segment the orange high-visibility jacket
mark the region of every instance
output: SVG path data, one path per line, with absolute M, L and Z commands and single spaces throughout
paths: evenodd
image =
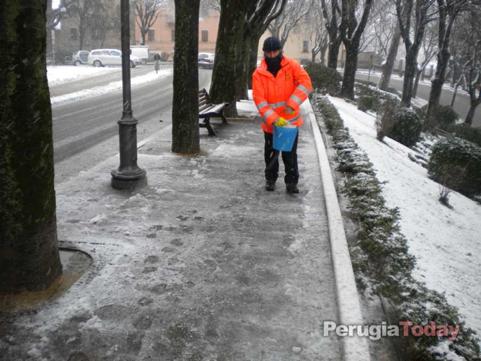
M 300 126 L 304 123 L 300 115 L 300 106 L 303 102 L 313 90 L 310 78 L 306 71 L 294 60 L 283 56 L 281 63 L 281 68 L 275 78 L 267 69 L 267 65 L 264 59 L 254 73 L 252 83 L 254 101 L 264 121 L 261 126 L 264 131 L 268 133 L 272 133 L 272 124 L 281 117 L 289 121 L 293 125 Z M 287 106 L 291 107 L 295 111 L 290 114 L 285 112 Z

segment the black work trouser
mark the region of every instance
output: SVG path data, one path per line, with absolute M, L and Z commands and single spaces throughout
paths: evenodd
M 266 180 L 275 182 L 278 178 L 279 164 L 279 151 L 273 149 L 273 135 L 269 133 L 264 132 L 265 140 L 265 150 L 264 154 L 266 166 L 265 171 L 265 176 Z M 292 150 L 289 152 L 282 152 L 282 158 L 285 168 L 285 176 L 284 180 L 286 184 L 297 184 L 299 176 L 298 170 L 297 153 L 298 134 L 296 137 Z

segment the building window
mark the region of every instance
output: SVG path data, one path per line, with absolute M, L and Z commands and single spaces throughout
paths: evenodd
M 201 41 L 204 42 L 208 42 L 208 31 L 206 30 L 202 30 L 201 35 Z
M 173 28 L 171 31 L 171 41 L 174 42 L 175 42 L 175 31 Z
M 303 41 L 303 47 L 302 52 L 304 53 L 308 53 L 309 51 L 309 42 L 307 41 Z
M 151 29 L 149 29 L 147 35 L 147 39 L 150 43 L 151 42 L 155 41 L 155 30 Z
M 70 40 L 74 40 L 74 41 L 78 40 L 78 29 L 76 28 L 70 28 Z

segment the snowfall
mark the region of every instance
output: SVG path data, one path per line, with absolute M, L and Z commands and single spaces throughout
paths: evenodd
M 408 158 L 414 151 L 387 137 L 383 143 L 376 139 L 375 117 L 358 110 L 355 105 L 350 104 L 339 98 L 329 97 L 330 101 L 334 104 L 353 138 L 362 150 L 366 152 L 376 171 L 379 181 L 384 182 L 383 195 L 389 207 L 398 207 L 401 218 L 401 231 L 407 238 L 410 251 L 417 259 L 417 266 L 414 276 L 425 283 L 430 288 L 445 294 L 449 303 L 457 307 L 468 325 L 481 336 L 481 261 L 481 205 L 454 191 L 450 195 L 449 200 L 454 209 L 450 209 L 438 202 L 441 186 L 428 178 L 426 169 Z

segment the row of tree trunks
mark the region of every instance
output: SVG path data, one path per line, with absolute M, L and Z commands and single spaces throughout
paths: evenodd
M 0 21 L 2 28 L 0 36 L 0 117 L 0 292 L 45 289 L 61 275 L 62 271 L 57 244 L 52 127 L 50 96 L 46 74 L 46 0 L 40 1 L 9 0 L 2 3 L 0 10 Z
M 457 3 L 444 0 L 437 0 L 439 16 L 438 25 L 438 46 L 437 63 L 435 75 L 432 81 L 431 89 L 429 99 L 427 115 L 427 120 L 428 126 L 436 126 L 437 121 L 433 116 L 435 109 L 439 104 L 443 85 L 445 81 L 448 64 L 451 55 L 449 51 L 450 40 L 452 28 L 456 17 L 467 2 L 468 1 L 462 0 L 458 1 Z

